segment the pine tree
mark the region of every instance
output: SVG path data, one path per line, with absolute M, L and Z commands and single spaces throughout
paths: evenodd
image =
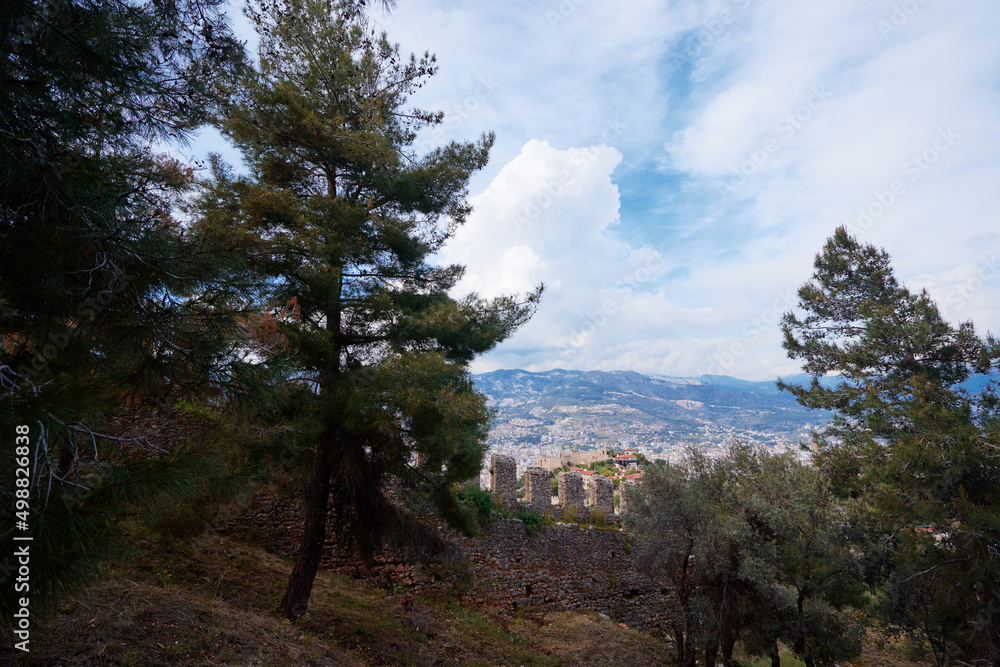
M 203 392 L 232 338 L 226 321 L 212 317 L 208 305 L 194 297 L 212 277 L 212 265 L 200 250 L 189 245 L 171 212 L 193 181 L 190 169 L 153 148 L 183 138 L 210 117 L 219 78 L 229 78 L 242 62 L 242 46 L 233 38 L 215 0 L 137 3 L 125 2 L 11 0 L 0 7 L 0 285 L 0 431 L 12 435 L 16 426 L 30 427 L 30 531 L 35 541 L 32 578 L 33 604 L 41 605 L 91 570 L 115 520 L 163 491 L 197 484 L 176 476 L 185 466 L 150 452 L 141 438 L 119 440 L 101 435 L 101 423 L 119 405 L 155 394 Z M 0 463 L 5 508 L 16 508 L 11 455 Z M 13 520 L 3 520 L 4 538 L 13 530 Z
M 860 523 L 876 527 L 891 565 L 882 606 L 889 620 L 913 632 L 923 632 L 933 646 L 938 664 L 945 664 L 955 655 L 1000 666 L 1000 536 L 1000 427 L 996 381 L 974 394 L 962 385 L 974 374 L 996 372 L 1000 350 L 995 340 L 978 338 L 970 321 L 953 328 L 942 317 L 926 291 L 914 295 L 895 280 L 887 253 L 870 245 L 862 245 L 840 227 L 816 258 L 814 277 L 798 291 L 803 317 L 789 312 L 784 318 L 785 347 L 791 358 L 801 359 L 814 381 L 807 387 L 781 384 L 804 405 L 836 412 L 829 429 L 819 437 L 816 463 L 827 475 L 837 493 L 857 505 Z M 835 374 L 835 386 L 822 386 L 819 379 Z
M 431 258 L 470 212 L 465 200 L 469 175 L 484 166 L 494 137 L 486 135 L 476 143 L 452 143 L 421 156 L 409 149 L 420 129 L 441 122 L 441 115 L 407 107 L 407 98 L 436 70 L 433 56 L 404 58 L 383 34 L 374 34 L 353 3 L 293 0 L 281 3 L 262 2 L 250 10 L 261 37 L 259 70 L 237 82 L 220 127 L 241 150 L 252 175 L 236 178 L 219 163 L 204 195 L 198 234 L 207 239 L 228 239 L 246 260 L 240 271 L 257 276 L 263 306 L 276 314 L 276 331 L 284 342 L 265 361 L 285 368 L 289 404 L 283 415 L 296 419 L 296 432 L 313 453 L 306 472 L 304 537 L 282 606 L 289 619 L 305 613 L 332 511 L 339 539 L 370 557 L 385 545 L 434 548 L 436 538 L 383 492 L 389 476 L 398 479 L 408 500 L 431 500 L 452 522 L 473 531 L 474 515 L 456 502 L 450 486 L 479 473 L 490 416 L 482 396 L 474 391 L 465 365 L 511 334 L 531 313 L 538 294 L 483 300 L 474 295 L 458 300 L 448 294 L 464 271 L 459 266 L 434 266 Z

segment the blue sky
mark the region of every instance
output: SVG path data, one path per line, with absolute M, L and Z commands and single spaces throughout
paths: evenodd
M 980 333 L 1000 332 L 1000 39 L 1000 3 L 990 0 L 844 0 L 806 4 L 800 0 L 634 1 L 621 5 L 590 0 L 521 1 L 399 0 L 396 10 L 375 19 L 405 51 L 436 53 L 440 71 L 412 101 L 419 107 L 445 111 L 446 123 L 418 139 L 429 147 L 451 139 L 473 139 L 488 129 L 498 134 L 490 165 L 472 180 L 474 213 L 441 255 L 442 261 L 467 264 L 467 274 L 458 291 L 494 295 L 546 283 L 546 294 L 535 318 L 507 342 L 472 364 L 475 372 L 503 368 L 628 370 L 681 377 L 713 372 L 757 380 L 798 371 L 780 347 L 779 316 L 795 304 L 795 290 L 810 276 L 813 257 L 839 224 L 891 253 L 898 277 L 912 289 L 927 288 L 951 322 L 972 319 Z M 207 132 L 194 152 L 220 148 Z

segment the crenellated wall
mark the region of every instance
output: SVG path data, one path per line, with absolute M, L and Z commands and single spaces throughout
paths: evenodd
M 591 508 L 595 508 L 600 510 L 604 517 L 610 520 L 614 513 L 614 495 L 613 480 L 599 475 L 595 475 L 589 490 L 589 501 Z
M 493 454 L 491 460 L 491 490 L 494 496 L 499 499 L 504 507 L 509 508 L 516 506 L 517 498 L 516 492 L 517 488 L 517 479 L 516 460 L 513 456 Z
M 564 509 L 571 506 L 575 507 L 577 512 L 582 513 L 585 507 L 584 496 L 583 478 L 579 471 L 574 470 L 572 471 L 558 473 L 558 493 L 559 503 Z
M 551 508 L 551 500 L 552 496 L 550 479 L 551 475 L 547 469 L 540 467 L 529 467 L 525 474 L 525 499 L 527 504 L 541 513 L 545 512 Z
M 461 596 L 465 602 L 510 611 L 520 608 L 594 610 L 639 629 L 666 629 L 673 612 L 674 600 L 666 583 L 650 581 L 634 570 L 630 556 L 630 537 L 618 529 L 605 530 L 573 524 L 540 525 L 529 538 L 521 521 L 494 514 L 494 525 L 477 537 L 469 538 L 438 522 L 433 525 L 440 536 L 466 556 L 475 574 L 475 585 Z M 247 520 L 263 544 L 282 555 L 294 556 L 301 538 L 303 515 L 297 499 L 275 500 L 265 494 L 255 496 L 257 509 Z M 370 577 L 388 577 L 398 583 L 419 589 L 451 586 L 448 582 L 439 580 L 432 568 L 410 565 L 389 553 L 377 559 L 373 569 L 366 569 L 355 555 L 341 552 L 335 542 L 328 541 L 320 564 L 327 569 L 349 570 Z

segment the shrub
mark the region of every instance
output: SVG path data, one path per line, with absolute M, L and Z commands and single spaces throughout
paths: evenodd
M 474 485 L 470 485 L 456 495 L 460 500 L 466 503 L 475 509 L 479 525 L 484 528 L 490 527 L 493 523 L 493 512 L 497 507 L 491 493 Z
M 543 517 L 534 509 L 519 509 L 515 512 L 514 517 L 522 521 L 527 535 L 530 537 L 539 526 L 551 523 Z

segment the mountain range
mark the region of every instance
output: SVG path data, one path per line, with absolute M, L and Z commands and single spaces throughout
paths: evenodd
M 549 371 L 500 370 L 473 376 L 477 389 L 487 395 L 498 414 L 490 439 L 493 448 L 530 445 L 551 448 L 584 448 L 621 443 L 646 445 L 653 450 L 691 444 L 721 444 L 735 437 L 791 446 L 808 437 L 812 429 L 826 424 L 831 414 L 802 407 L 789 393 L 779 391 L 774 381 L 754 382 L 726 376 L 708 375 L 686 378 L 645 375 L 629 371 L 576 371 L 560 369 Z M 799 375 L 784 379 L 789 383 L 808 384 L 809 376 Z

